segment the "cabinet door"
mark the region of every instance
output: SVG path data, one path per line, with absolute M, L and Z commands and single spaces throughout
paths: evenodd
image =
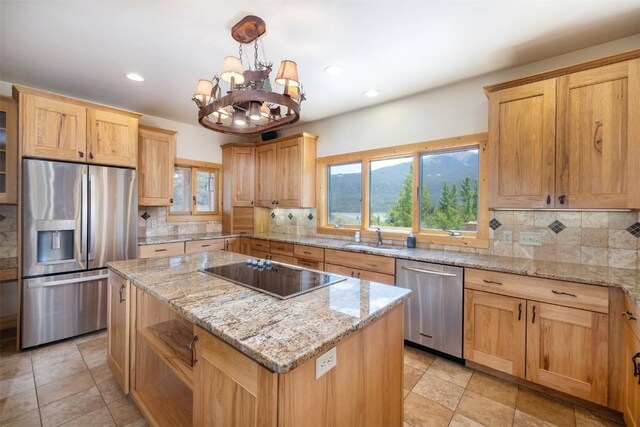
M 254 192 L 255 178 L 254 174 L 255 168 L 255 147 L 233 147 L 232 152 L 232 206 L 237 207 L 252 207 L 254 204 Z
M 129 333 L 130 305 L 129 301 L 130 293 L 130 283 L 120 276 L 110 271 L 108 281 L 108 334 L 107 363 L 117 382 L 125 394 L 129 393 Z
M 558 127 L 556 196 L 563 201 L 556 200 L 556 207 L 579 208 L 617 208 L 640 207 L 638 182 L 640 178 L 640 171 L 637 160 L 640 156 L 640 129 L 633 130 L 633 121 L 640 116 L 640 59 L 593 69 L 564 76 L 558 79 Z
M 93 109 L 88 109 L 87 140 L 88 162 L 93 163 L 131 167 L 135 168 L 137 164 L 138 138 L 138 118 L 112 112 Z
M 19 118 L 22 131 L 22 143 L 23 155 L 56 159 L 61 160 L 86 161 L 86 108 L 81 106 L 54 99 L 27 94 L 20 94 L 21 109 Z
M 265 207 L 275 207 L 276 195 L 276 143 L 256 147 L 255 154 L 255 200 L 256 206 Z
M 525 378 L 526 300 L 478 291 L 465 290 L 464 327 L 464 357 L 468 360 L 520 378 Z
M 277 422 L 277 374 L 271 372 L 196 325 L 193 333 L 199 337 L 196 346 L 196 363 L 194 368 L 193 393 L 193 426 L 275 426 Z
M 624 392 L 623 412 L 625 421 L 629 427 L 640 427 L 640 341 L 633 333 L 629 325 L 624 325 L 624 346 L 625 344 L 623 370 Z
M 608 365 L 608 316 L 609 315 L 549 304 L 527 301 L 527 372 L 526 379 L 602 405 L 607 405 Z
M 280 207 L 301 207 L 302 163 L 301 159 L 302 155 L 303 143 L 302 138 L 297 138 L 277 143 L 276 166 L 276 180 L 277 186 L 276 195 L 277 205 Z
M 139 206 L 167 206 L 172 203 L 173 193 L 173 181 L 175 157 L 175 133 L 170 131 L 165 132 L 148 128 L 141 127 L 139 131 L 139 159 L 138 170 Z
M 17 202 L 17 154 L 18 132 L 18 118 L 17 105 L 11 98 L 2 96 L 0 98 L 0 203 L 8 203 L 12 204 Z
M 489 135 L 490 151 L 490 190 L 489 207 L 502 208 L 538 208 L 553 207 L 555 170 L 556 80 L 552 79 L 490 93 Z
M 225 249 L 223 250 L 236 253 L 241 253 L 241 249 L 240 238 L 228 238 L 226 239 L 225 240 Z

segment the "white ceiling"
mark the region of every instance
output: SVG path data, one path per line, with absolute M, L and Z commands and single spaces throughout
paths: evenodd
M 387 101 L 455 81 L 497 70 L 524 64 L 597 44 L 640 33 L 640 1 L 537 0 L 507 1 L 483 0 L 455 1 L 402 0 L 388 1 L 343 0 L 219 1 L 0 1 L 0 80 L 17 83 L 188 123 L 196 124 L 196 106 L 190 99 L 198 78 L 210 78 L 218 72 L 224 56 L 236 54 L 238 47 L 230 35 L 231 26 L 246 14 L 256 14 L 266 20 L 267 32 L 262 39 L 267 59 L 277 65 L 281 59 L 295 59 L 308 100 L 302 106 L 302 119 L 309 121 Z M 322 72 L 327 65 L 339 65 L 345 70 L 341 76 L 331 77 Z M 134 83 L 123 76 L 132 70 L 146 77 L 145 83 Z M 376 98 L 364 98 L 362 92 L 375 87 L 381 94 Z

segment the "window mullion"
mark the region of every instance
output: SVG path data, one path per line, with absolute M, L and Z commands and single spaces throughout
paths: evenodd
M 195 202 L 197 195 L 197 167 L 191 167 L 191 197 L 189 202 L 191 205 L 191 215 L 197 215 L 197 207 Z
M 370 205 L 369 201 L 370 197 L 370 159 L 365 157 L 362 161 L 362 192 L 361 196 L 362 204 L 361 203 L 362 220 L 361 222 L 363 230 L 368 230 L 370 227 Z
M 417 152 L 413 154 L 412 179 L 412 230 L 414 233 L 418 233 L 420 229 L 420 185 L 421 181 L 420 160 L 420 154 Z

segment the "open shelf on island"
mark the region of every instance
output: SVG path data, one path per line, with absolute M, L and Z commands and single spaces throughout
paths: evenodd
M 193 395 L 191 389 L 184 384 L 184 382 L 177 379 L 177 375 L 168 373 L 146 384 L 133 392 L 134 400 L 141 404 L 141 409 L 146 417 L 156 421 L 157 425 L 176 426 L 192 426 L 193 413 L 192 409 L 193 403 Z
M 143 339 L 158 357 L 191 389 L 193 382 L 193 368 L 191 365 L 191 352 L 188 348 L 193 336 L 193 327 L 189 327 L 186 322 L 174 319 L 152 325 L 138 331 L 139 336 Z

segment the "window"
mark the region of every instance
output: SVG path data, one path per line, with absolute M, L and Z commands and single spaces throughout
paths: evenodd
M 376 160 L 370 161 L 369 196 L 369 205 L 370 225 L 382 228 L 393 229 L 410 229 L 412 225 L 412 170 L 413 156 L 407 157 Z
M 169 209 L 168 221 L 182 221 L 217 220 L 221 219 L 220 199 L 222 186 L 220 180 L 221 165 L 213 163 L 194 161 L 183 159 L 176 159 L 176 165 L 174 169 L 174 190 L 173 203 Z
M 379 227 L 387 239 L 404 241 L 409 232 L 413 232 L 421 243 L 456 245 L 480 248 L 488 248 L 489 240 L 487 196 L 487 134 L 478 134 L 337 155 L 318 159 L 319 192 L 318 213 L 318 233 L 352 236 L 355 230 L 360 230 L 363 237 L 376 238 L 375 229 Z
M 479 162 L 478 147 L 465 148 L 467 149 L 422 154 L 420 162 L 421 167 L 420 198 L 420 229 L 429 229 L 478 232 L 478 190 Z
M 362 224 L 362 162 L 328 166 L 328 223 L 343 226 L 358 226 Z

